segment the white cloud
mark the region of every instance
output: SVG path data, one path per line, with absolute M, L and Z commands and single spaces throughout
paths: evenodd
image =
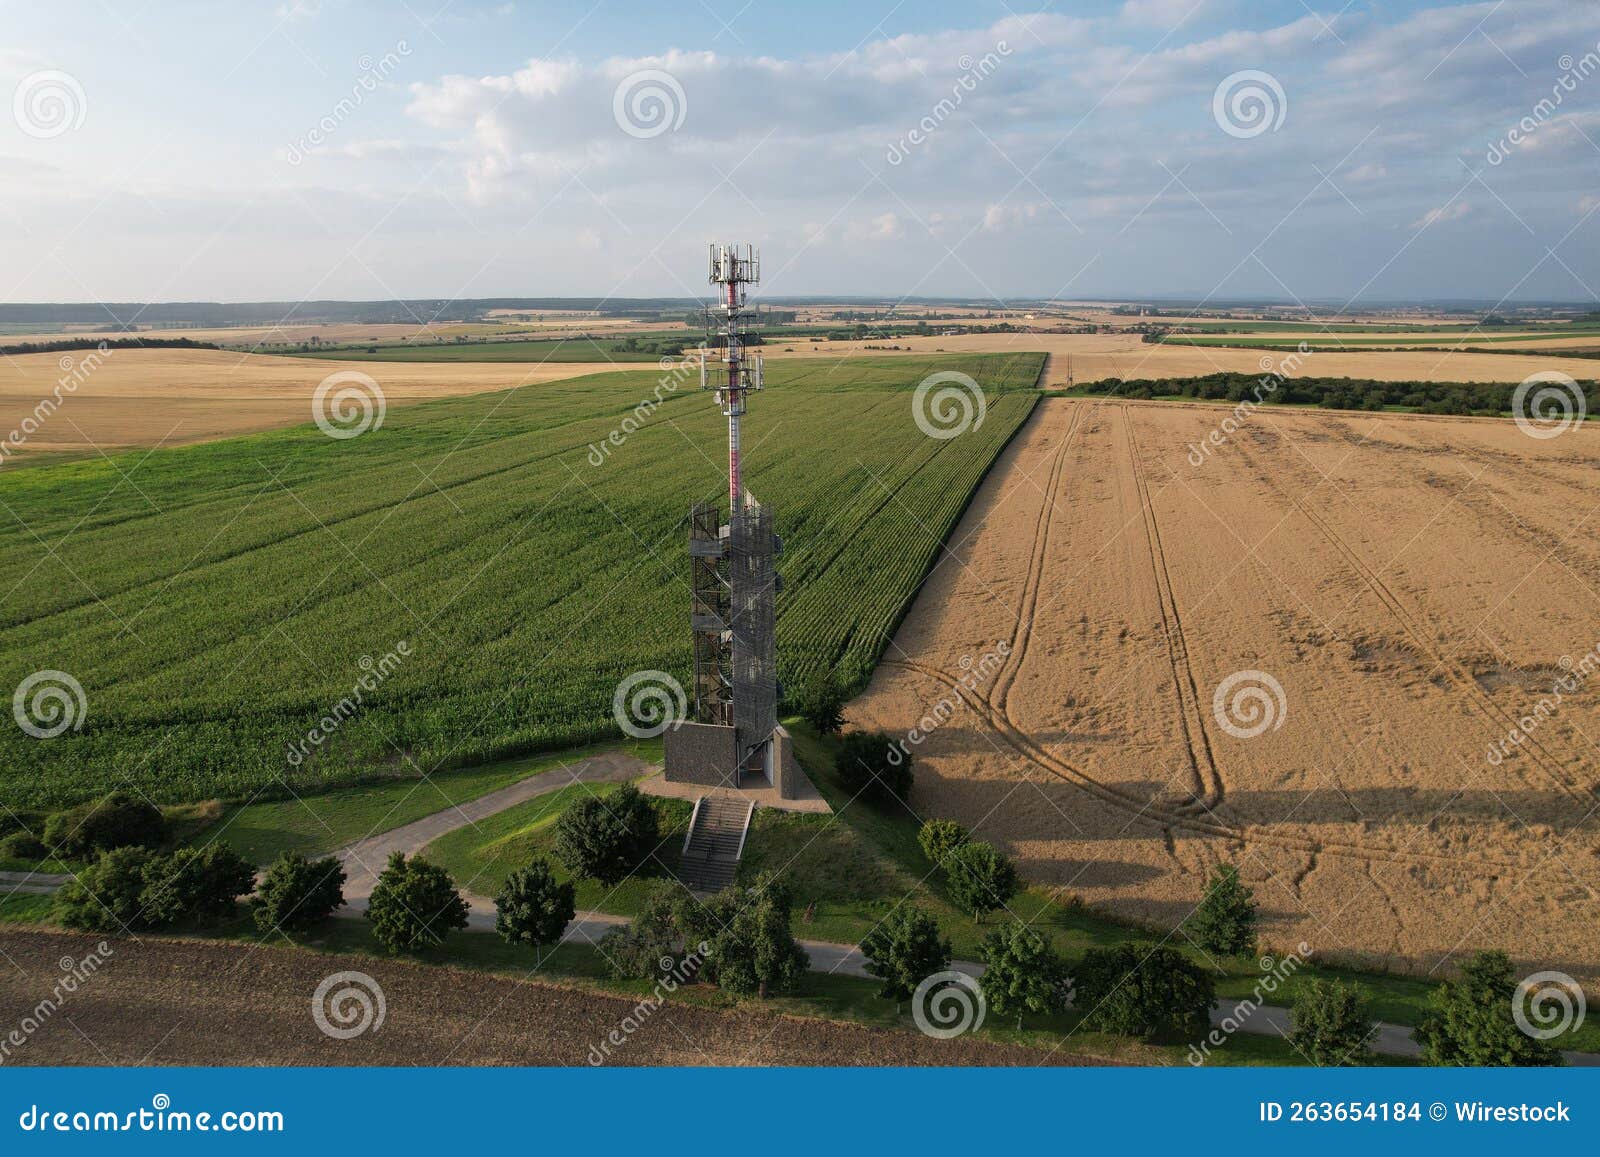
M 1427 228 L 1436 224 L 1463 220 L 1471 215 L 1472 208 L 1469 202 L 1463 199 L 1458 199 L 1445 205 L 1431 209 L 1410 224 L 1413 229 Z

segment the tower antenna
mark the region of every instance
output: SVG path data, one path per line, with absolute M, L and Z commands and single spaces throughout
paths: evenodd
M 745 412 L 747 394 L 763 388 L 763 361 L 760 354 L 745 354 L 747 332 L 747 287 L 760 282 L 760 258 L 753 246 L 724 245 L 714 243 L 709 246 L 709 281 L 722 289 L 720 324 L 713 327 L 714 310 L 708 310 L 708 330 L 714 329 L 723 351 L 722 358 L 724 369 L 719 381 L 708 383 L 705 358 L 701 363 L 702 388 L 715 388 L 717 400 L 728 420 L 728 453 L 730 516 L 739 510 L 744 501 L 741 469 L 740 420 Z

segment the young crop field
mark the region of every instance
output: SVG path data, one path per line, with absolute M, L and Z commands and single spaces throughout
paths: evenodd
M 0 686 L 15 688 L 36 672 L 69 676 L 82 690 L 72 728 L 45 740 L 8 726 L 0 739 L 0 795 L 11 807 L 57 803 L 132 784 L 162 802 L 296 791 L 455 766 L 617 735 L 611 704 L 620 678 L 657 669 L 689 682 L 686 516 L 690 504 L 722 493 L 724 424 L 716 405 L 688 381 L 653 372 L 609 374 L 391 409 L 381 428 L 340 440 L 309 425 L 226 441 L 0 473 Z M 747 487 L 775 509 L 786 547 L 778 621 L 781 675 L 791 683 L 819 664 L 836 664 L 848 683 L 864 679 L 988 466 L 1035 405 L 1040 354 L 797 363 L 772 369 L 746 423 Z M 954 438 L 928 437 L 913 418 L 913 390 L 926 375 L 951 369 L 972 375 L 985 389 L 985 418 Z

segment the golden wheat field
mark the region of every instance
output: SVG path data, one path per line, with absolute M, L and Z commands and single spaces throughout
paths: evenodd
M 315 390 L 326 377 L 344 371 L 364 372 L 379 383 L 387 406 L 639 367 L 604 363 L 360 363 L 214 351 L 157 348 L 6 356 L 0 363 L 0 440 L 21 427 L 43 400 L 60 395 L 63 403 L 19 446 L 8 446 L 7 455 L 87 451 L 196 442 L 311 422 Z
M 964 821 L 1013 852 L 1026 875 L 1122 916 L 1172 929 L 1190 913 L 1211 867 L 1235 861 L 1262 903 L 1264 940 L 1282 948 L 1305 941 L 1319 956 L 1426 974 L 1468 948 L 1499 946 L 1526 962 L 1600 979 L 1600 831 L 1595 821 L 1600 720 L 1599 432 L 1587 428 L 1536 441 L 1505 420 L 1257 411 L 1207 454 L 1194 451 L 1233 411 L 1216 405 L 1046 400 L 991 472 L 863 696 L 851 706 L 850 724 L 902 734 L 928 719 L 932 733 L 916 749 L 915 810 Z
M 1048 388 L 1064 388 L 1070 380 L 1081 383 L 1116 377 L 1126 380 L 1196 376 L 1225 371 L 1254 374 L 1276 371 L 1287 377 L 1346 377 L 1384 381 L 1519 382 L 1537 372 L 1550 369 L 1550 360 L 1531 352 L 1525 355 L 1486 354 L 1449 350 L 1323 352 L 1301 355 L 1296 362 L 1285 362 L 1285 353 L 1243 348 L 1207 347 L 1142 342 L 1137 334 L 1073 334 L 1007 333 L 818 342 L 773 340 L 765 347 L 768 357 L 840 357 L 856 355 L 881 356 L 886 346 L 923 355 L 937 351 L 982 353 L 1044 351 L 1050 355 L 1042 383 Z M 1600 377 L 1600 359 L 1571 358 L 1560 361 L 1560 369 L 1581 380 Z

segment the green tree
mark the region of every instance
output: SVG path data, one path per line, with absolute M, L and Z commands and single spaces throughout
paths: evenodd
M 91 864 L 80 871 L 57 894 L 55 907 L 63 924 L 70 928 L 98 931 L 124 931 L 150 927 L 142 908 L 146 869 L 153 856 L 148 850 L 137 847 L 125 847 L 104 852 Z
M 558 882 L 548 860 L 541 856 L 533 859 L 529 865 L 510 873 L 496 898 L 496 931 L 509 943 L 525 943 L 534 947 L 559 941 L 567 925 L 575 916 L 575 891 L 571 882 Z
M 1561 1064 L 1560 1054 L 1547 1042 L 1525 1034 L 1515 1022 L 1513 1002 L 1519 982 L 1509 957 L 1501 951 L 1481 951 L 1461 966 L 1461 978 L 1444 983 L 1429 996 L 1429 1007 L 1413 1034 L 1422 1047 L 1425 1064 L 1443 1066 L 1500 1066 L 1537 1067 Z
M 912 756 L 884 732 L 852 732 L 841 739 L 835 761 L 835 769 L 841 780 L 852 793 L 882 802 L 904 800 L 909 794 L 913 783 Z
M 1216 1002 L 1213 978 L 1181 952 L 1167 947 L 1124 943 L 1115 947 L 1089 950 L 1073 974 L 1075 1007 L 1083 1011 L 1085 1026 L 1102 1031 L 1146 1038 L 1166 1038 L 1204 1032 Z
M 264 873 L 257 889 L 257 903 L 254 914 L 255 923 L 264 934 L 277 930 L 305 931 L 331 916 L 335 909 L 344 904 L 342 888 L 347 876 L 340 862 L 332 856 L 312 862 L 296 852 L 285 852 Z
M 615 978 L 649 980 L 671 971 L 677 960 L 678 946 L 683 937 L 679 929 L 680 905 L 697 905 L 696 901 L 675 881 L 660 881 L 648 892 L 638 913 L 629 923 L 608 933 L 602 942 L 601 949 L 611 975 Z M 695 945 L 685 947 L 699 955 Z M 672 962 L 665 970 L 662 962 Z
M 880 998 L 896 1000 L 897 1005 L 909 998 L 921 982 L 929 976 L 948 968 L 952 953 L 951 941 L 942 936 L 937 921 L 928 913 L 903 903 L 876 925 L 860 943 L 860 950 L 868 958 L 867 971 L 882 981 L 878 994 Z
M 1042 1013 L 1054 1010 L 1061 1005 L 1065 970 L 1063 962 L 1043 935 L 1021 922 L 1014 922 L 989 933 L 984 939 L 981 952 L 986 969 L 979 982 L 989 1007 L 1000 1016 L 1016 1016 L 1019 1031 L 1025 1012 Z
M 803 719 L 818 732 L 825 735 L 838 733 L 845 721 L 843 714 L 844 696 L 835 669 L 830 665 L 814 670 L 801 686 L 796 699 L 796 709 Z
M 926 857 L 937 866 L 942 866 L 950 853 L 971 839 L 969 831 L 956 821 L 945 819 L 929 819 L 922 824 L 918 833 L 918 842 Z
M 49 816 L 44 826 L 43 841 L 56 855 L 66 858 L 77 858 L 120 847 L 133 846 L 152 848 L 160 846 L 167 838 L 166 822 L 159 808 L 133 793 L 116 790 L 100 800 L 59 811 Z
M 953 850 L 945 861 L 948 889 L 952 899 L 958 906 L 972 914 L 975 922 L 980 922 L 985 912 L 1003 909 L 1020 888 L 1020 879 L 1014 862 L 986 842 L 968 840 Z
M 181 848 L 166 856 L 152 855 L 145 868 L 145 888 L 141 898 L 147 920 L 155 927 L 187 920 L 207 920 L 229 916 L 234 912 L 237 898 L 252 891 L 255 883 L 253 866 L 225 843 L 214 842 L 201 849 Z
M 402 852 L 392 853 L 370 897 L 367 914 L 375 939 L 389 952 L 396 953 L 441 943 L 450 930 L 467 927 L 468 907 L 456 890 L 449 873 L 416 855 L 408 860 Z
M 1360 1066 L 1370 1059 L 1368 1040 L 1376 1028 L 1364 993 L 1358 986 L 1337 981 L 1314 980 L 1299 990 L 1292 1004 L 1290 1043 L 1313 1064 L 1325 1067 Z
M 706 942 L 710 949 L 702 972 L 722 988 L 737 995 L 755 995 L 764 998 L 772 991 L 788 991 L 804 976 L 810 960 L 790 932 L 791 896 L 785 883 L 765 873 L 748 889 L 733 885 L 701 904 L 680 906 L 679 924 L 688 943 Z
M 595 879 L 609 885 L 618 883 L 640 867 L 659 844 L 659 822 L 655 807 L 631 784 L 626 784 L 605 797 L 588 796 L 567 807 L 556 822 L 554 850 L 563 863 L 575 876 Z
M 1223 956 L 1245 955 L 1253 951 L 1257 936 L 1257 908 L 1253 899 L 1253 892 L 1241 882 L 1237 869 L 1232 865 L 1222 865 L 1210 877 L 1205 894 L 1200 904 L 1186 922 L 1187 931 L 1197 945 L 1206 951 Z

